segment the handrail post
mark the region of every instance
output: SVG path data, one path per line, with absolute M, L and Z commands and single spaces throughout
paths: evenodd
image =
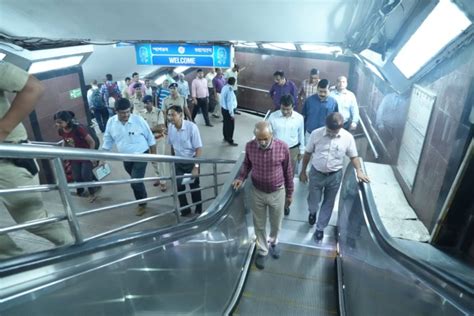
M 173 187 L 173 198 L 175 207 L 174 209 L 178 224 L 181 220 L 179 209 L 179 200 L 178 195 L 177 186 L 176 169 L 175 162 L 171 162 L 170 165 L 171 183 Z
M 78 221 L 76 214 L 76 209 L 72 202 L 71 194 L 70 194 L 65 173 L 63 167 L 61 158 L 53 158 L 53 164 L 55 171 L 57 180 L 58 188 L 59 193 L 65 210 L 66 215 L 68 219 L 68 223 L 77 243 L 83 243 L 83 238 Z
M 214 182 L 214 189 L 215 197 L 219 196 L 218 195 L 218 183 L 217 168 L 217 164 L 215 163 L 213 163 L 213 168 L 214 176 L 213 174 Z

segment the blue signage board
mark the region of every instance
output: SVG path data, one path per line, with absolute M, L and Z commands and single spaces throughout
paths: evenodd
M 179 66 L 202 67 L 215 67 L 230 68 L 232 59 L 231 52 L 231 46 L 211 45 L 199 45 L 177 44 L 136 44 L 135 47 L 137 64 L 142 65 Z

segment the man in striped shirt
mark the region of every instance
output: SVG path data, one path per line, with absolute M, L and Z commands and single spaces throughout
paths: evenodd
M 260 269 L 264 269 L 266 257 L 269 252 L 273 258 L 278 259 L 280 256 L 280 250 L 278 246 L 278 234 L 281 228 L 284 210 L 287 207 L 291 204 L 294 189 L 293 178 L 293 172 L 290 160 L 290 153 L 287 144 L 280 140 L 273 138 L 271 126 L 268 122 L 263 121 L 256 124 L 254 132 L 256 138 L 246 144 L 245 157 L 239 176 L 234 180 L 233 185 L 234 189 L 239 189 L 251 170 L 251 178 L 253 184 L 251 202 L 251 206 L 253 213 L 254 230 L 257 237 L 257 254 L 255 262 L 256 267 Z M 267 218 L 267 206 L 269 210 L 269 217 L 271 229 L 267 244 L 266 224 Z

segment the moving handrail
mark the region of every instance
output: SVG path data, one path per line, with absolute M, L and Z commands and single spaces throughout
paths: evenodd
M 217 165 L 228 164 L 235 164 L 235 160 L 217 159 L 193 158 L 146 154 L 124 154 L 84 149 L 68 148 L 45 146 L 6 144 L 0 144 L 0 159 L 16 158 L 37 159 L 48 159 L 52 161 L 57 180 L 56 184 L 50 184 L 18 188 L 0 189 L 0 195 L 23 192 L 44 192 L 55 190 L 59 192 L 65 211 L 65 215 L 55 216 L 16 225 L 0 228 L 0 234 L 49 224 L 63 220 L 67 220 L 76 244 L 95 239 L 151 221 L 168 214 L 174 213 L 178 224 L 181 220 L 180 212 L 183 208 L 179 207 L 178 199 L 179 195 L 200 190 L 213 189 L 214 196 L 199 202 L 203 203 L 213 200 L 218 194 L 218 189 L 223 183 L 218 183 L 218 176 L 230 173 L 228 171 L 218 172 Z M 68 184 L 63 166 L 63 160 L 78 160 L 76 159 L 97 160 L 155 162 L 163 162 L 170 163 L 171 175 L 167 177 L 154 177 L 109 181 L 85 182 Z M 171 180 L 173 193 L 160 196 L 152 196 L 144 199 L 129 201 L 95 209 L 80 212 L 73 202 L 69 190 L 91 186 L 112 185 L 152 181 L 157 180 Z M 166 198 L 174 198 L 174 207 L 172 211 L 162 213 L 145 218 L 93 236 L 85 239 L 78 221 L 78 217 L 95 213 Z M 212 165 L 212 172 L 200 174 L 200 177 L 213 177 L 213 184 L 196 189 L 177 192 L 176 181 L 187 176 L 176 176 L 175 163 L 196 163 Z
M 362 121 L 364 120 L 360 119 L 360 124 L 364 133 L 366 137 L 370 147 L 373 153 L 375 161 L 376 160 L 379 158 L 379 155 L 369 134 L 364 122 Z
M 394 301 L 412 295 L 419 295 L 424 289 L 418 289 L 417 284 L 428 289 L 423 294 L 431 299 L 411 301 L 412 306 L 418 310 L 410 311 L 414 314 L 426 313 L 433 308 L 444 306 L 447 315 L 454 311 L 460 311 L 464 314 L 471 314 L 474 310 L 474 289 L 460 280 L 420 259 L 408 255 L 393 240 L 386 230 L 377 212 L 376 207 L 369 184 L 357 184 L 354 170 L 347 170 L 341 192 L 339 215 L 339 241 L 345 286 L 343 291 L 347 310 L 354 312 L 363 310 L 366 315 L 380 309 L 383 304 L 383 299 L 379 306 L 369 306 L 359 299 L 367 294 L 371 295 L 391 284 L 390 300 Z M 370 285 L 365 292 L 361 292 L 360 283 L 354 284 L 354 282 L 363 282 Z M 387 306 L 387 309 L 393 308 L 392 313 L 401 312 L 402 306 Z M 363 279 L 354 275 L 369 274 L 371 270 L 375 271 L 372 276 L 366 275 Z M 383 273 L 384 278 L 378 277 L 379 273 Z

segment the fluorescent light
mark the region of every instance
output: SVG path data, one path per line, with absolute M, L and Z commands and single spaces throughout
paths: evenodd
M 176 67 L 173 71 L 177 74 L 182 73 L 191 67 L 185 66 L 178 66 L 180 67 Z
M 296 48 L 294 44 L 292 43 L 264 43 L 266 44 L 262 44 L 262 46 L 263 48 L 281 50 L 296 50 Z
M 301 44 L 300 47 L 302 51 L 313 52 L 313 53 L 332 54 L 340 54 L 342 53 L 342 49 L 338 46 L 330 46 L 315 44 Z
M 471 22 L 457 6 L 449 0 L 440 0 L 440 1 L 422 24 L 404 45 L 394 59 L 394 63 L 406 78 L 410 78 L 434 56 L 450 42 L 470 26 Z
M 82 61 L 83 55 L 78 56 L 73 56 L 67 57 L 48 60 L 34 62 L 29 69 L 29 73 L 33 74 L 38 73 L 69 67 L 77 65 Z
M 1 52 L 0 53 L 0 60 L 3 60 L 6 56 L 6 54 Z
M 155 80 L 155 84 L 157 85 L 161 85 L 163 82 L 167 77 L 167 75 L 163 75 L 159 77 Z

